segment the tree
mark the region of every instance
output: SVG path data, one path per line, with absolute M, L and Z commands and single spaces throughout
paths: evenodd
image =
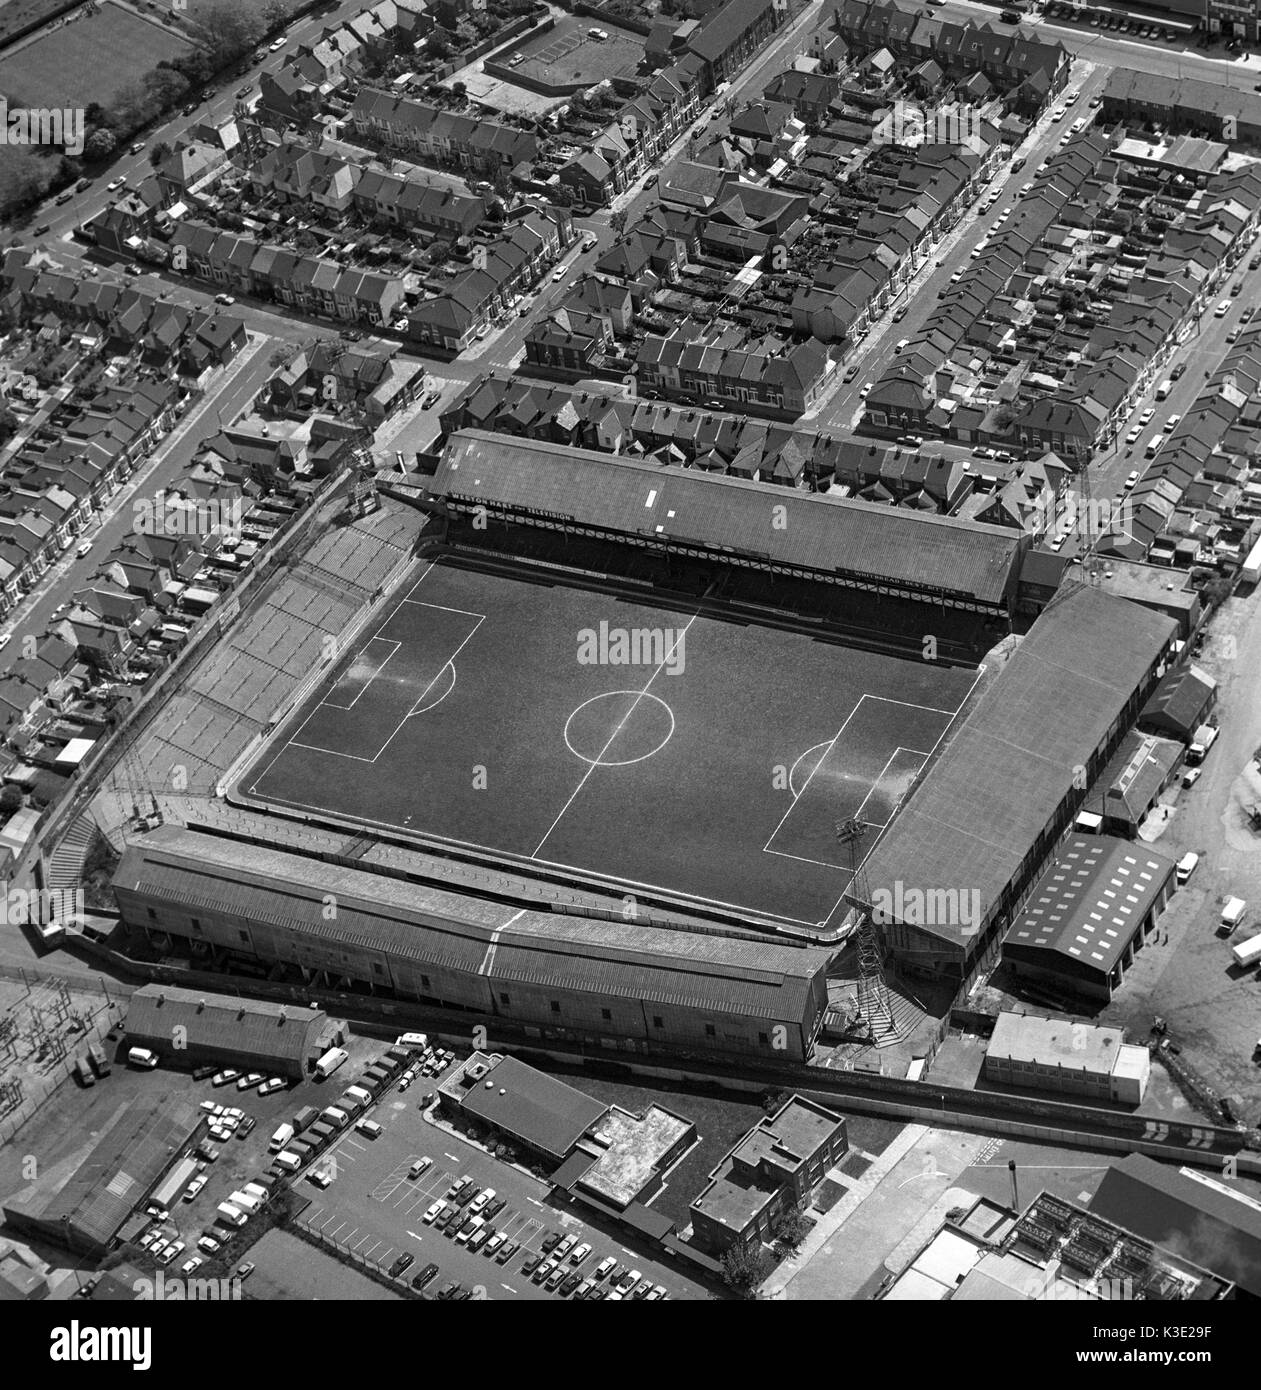
M 288 10 L 282 0 L 267 0 L 262 9 L 262 21 L 267 32 L 280 29 L 285 25 L 289 17 Z
M 730 1287 L 747 1296 L 752 1296 L 757 1287 L 769 1276 L 773 1266 L 769 1255 L 758 1242 L 746 1247 L 733 1245 L 722 1257 L 723 1278 Z
M 428 248 L 428 257 L 432 263 L 437 264 L 445 262 L 450 255 L 452 248 L 450 241 L 436 240 Z
M 149 155 L 149 160 L 153 168 L 158 168 L 169 156 L 172 152 L 171 146 L 166 141 L 160 141 L 151 148 Z
M 788 1098 L 787 1093 L 782 1090 L 774 1089 L 769 1089 L 763 1094 L 760 1104 L 767 1115 L 774 1115 L 782 1108 Z
M 1060 295 L 1058 301 L 1058 307 L 1061 313 L 1070 314 L 1077 311 L 1080 301 L 1078 294 L 1071 290 L 1064 290 Z
M 85 157 L 90 160 L 102 160 L 108 158 L 115 150 L 117 141 L 112 131 L 102 128 L 94 131 L 86 140 L 84 150 Z
M 625 228 L 627 218 L 627 214 L 625 210 L 618 210 L 613 213 L 610 218 L 610 226 L 615 236 L 620 237 Z
M 790 1207 L 781 1212 L 774 1225 L 774 1233 L 777 1239 L 792 1249 L 796 1249 L 810 1229 L 810 1223 L 799 1207 Z
M 6 783 L 0 793 L 0 814 L 11 815 L 22 806 L 23 794 L 20 788 L 11 783 Z
M 465 97 L 467 93 L 467 85 L 462 81 L 457 81 L 452 83 L 450 89 L 453 95 L 460 97 Z

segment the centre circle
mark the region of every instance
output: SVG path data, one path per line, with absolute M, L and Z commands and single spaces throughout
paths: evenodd
M 591 698 L 575 709 L 568 718 L 564 732 L 565 745 L 575 757 L 593 766 L 618 767 L 640 762 L 660 751 L 674 734 L 675 720 L 669 705 L 657 696 L 637 691 L 612 691 Z

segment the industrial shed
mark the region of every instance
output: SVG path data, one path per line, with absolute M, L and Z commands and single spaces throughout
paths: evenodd
M 121 860 L 112 885 L 125 922 L 147 934 L 199 942 L 226 962 L 238 956 L 287 967 L 292 981 L 337 989 L 367 983 L 375 990 L 508 1019 L 561 1036 L 613 1040 L 613 1047 L 645 1052 L 671 1046 L 782 1059 L 808 1056 L 826 1008 L 826 969 L 831 952 L 781 942 L 531 910 L 172 825 L 160 827 L 132 843 Z
M 134 993 L 123 1025 L 129 1045 L 146 1047 L 156 1052 L 164 1064 L 191 1067 L 207 1063 L 220 1063 L 300 1079 L 337 1029 L 322 1010 L 151 983 Z
M 924 774 L 866 860 L 850 899 L 869 906 L 875 901 L 908 903 L 924 910 L 884 922 L 882 929 L 892 952 L 909 970 L 963 980 L 995 950 L 1010 914 L 1082 802 L 1086 788 L 1103 769 L 1156 680 L 1158 667 L 1176 633 L 1173 620 L 1092 588 L 1078 587 L 1064 591 L 1042 614 Z
M 96 1255 L 104 1254 L 138 1205 L 146 1199 L 196 1135 L 204 1116 L 184 1099 L 160 1096 L 138 1099 L 119 1108 L 87 1151 L 46 1169 L 41 1179 L 3 1204 L 4 1219 L 13 1228 L 71 1250 Z

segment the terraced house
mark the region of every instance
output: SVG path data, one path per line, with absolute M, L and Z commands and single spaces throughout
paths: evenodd
M 511 171 L 520 164 L 532 160 L 538 152 L 538 140 L 532 133 L 487 120 L 454 113 L 366 86 L 360 89 L 349 116 L 358 135 L 375 137 L 388 147 L 411 152 L 433 163 L 488 174 Z

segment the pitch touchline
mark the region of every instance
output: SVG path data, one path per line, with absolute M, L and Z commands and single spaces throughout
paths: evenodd
M 656 666 L 645 685 L 638 694 L 591 765 L 542 838 L 530 857 L 535 859 L 561 819 L 580 792 L 588 779 L 601 764 L 605 755 L 625 726 L 641 700 L 664 667 L 668 664 L 679 644 L 697 618 L 698 613 L 694 613 L 681 633 L 677 635 L 662 662 Z

